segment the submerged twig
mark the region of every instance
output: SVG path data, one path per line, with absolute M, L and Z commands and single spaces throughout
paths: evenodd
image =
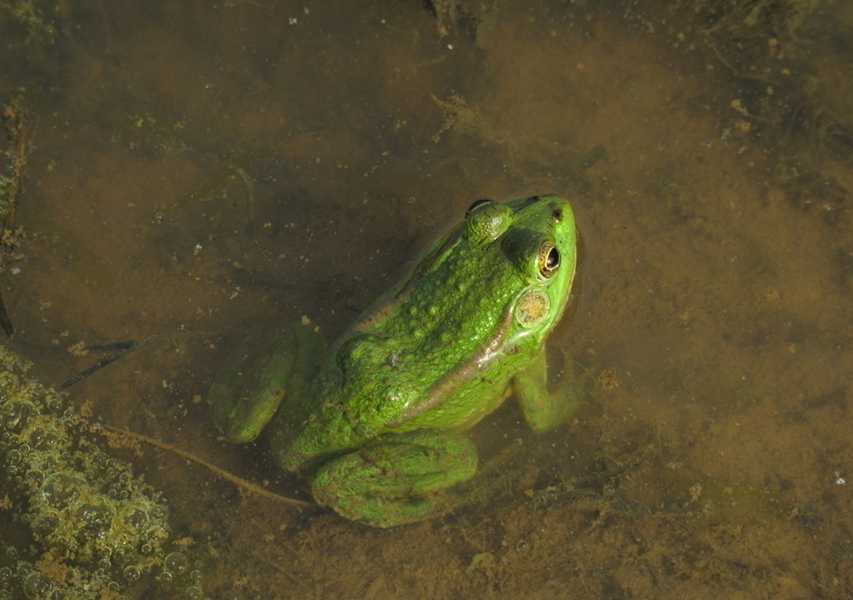
M 111 364 L 131 351 L 136 351 L 152 343 L 163 340 L 170 340 L 172 336 L 183 336 L 212 335 L 205 331 L 184 332 L 174 334 L 158 334 L 152 335 L 139 342 L 128 340 L 89 345 L 85 345 L 81 341 L 79 350 L 84 353 L 93 352 L 109 352 L 114 353 L 100 359 L 93 365 L 80 372 L 73 375 L 60 384 L 59 388 L 63 390 L 68 388 L 87 378 L 103 368 Z
M 243 490 L 263 497 L 272 500 L 300 508 L 317 507 L 313 503 L 279 495 L 251 482 L 233 474 L 215 465 L 176 446 L 142 434 L 100 423 L 99 426 L 111 432 L 122 435 L 172 453 L 203 466 L 217 475 L 236 485 Z
M 86 347 L 87 351 L 118 351 L 113 354 L 108 355 L 99 359 L 95 364 L 65 380 L 58 388 L 63 390 L 66 389 L 85 379 L 102 368 L 109 365 L 125 355 L 140 346 L 134 341 L 131 340 Z
M 0 291 L 0 326 L 8 337 L 12 337 L 14 333 L 14 328 L 10 318 L 7 312 L 6 306 L 2 296 L 2 291 Z

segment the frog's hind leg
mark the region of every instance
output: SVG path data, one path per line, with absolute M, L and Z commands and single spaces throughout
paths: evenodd
M 207 400 L 211 407 L 212 420 L 227 440 L 236 443 L 247 443 L 257 438 L 276 412 L 286 394 L 290 396 L 301 393 L 312 370 L 318 363 L 325 350 L 325 342 L 309 321 L 307 324 L 297 324 L 282 333 L 277 333 L 274 339 L 259 343 L 249 340 L 235 352 L 228 369 L 218 375 L 208 391 Z
M 374 443 L 339 457 L 325 464 L 315 475 L 312 482 L 312 493 L 317 502 L 334 510 L 346 518 L 379 527 L 389 527 L 424 520 L 447 512 L 454 505 L 443 491 L 474 476 L 477 468 L 477 451 L 475 445 L 466 437 L 460 434 L 427 430 L 386 436 Z

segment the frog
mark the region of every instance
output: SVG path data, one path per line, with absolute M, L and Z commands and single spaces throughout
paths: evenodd
M 459 503 L 459 486 L 476 476 L 479 453 L 469 431 L 513 395 L 526 422 L 535 432 L 550 431 L 569 421 L 579 402 L 572 375 L 551 385 L 545 342 L 568 307 L 577 265 L 577 232 L 570 200 L 552 193 L 496 201 L 483 198 L 472 203 L 459 221 L 431 244 L 402 279 L 357 318 L 334 342 L 328 344 L 308 317 L 276 334 L 263 351 L 243 351 L 215 377 L 208 392 L 212 420 L 225 440 L 241 445 L 263 439 L 277 467 L 305 478 L 315 502 L 352 521 L 383 529 L 418 522 L 451 512 Z

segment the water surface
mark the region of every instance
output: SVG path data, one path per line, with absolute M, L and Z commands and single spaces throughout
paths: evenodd
M 2 294 L 17 333 L 11 346 L 35 362 L 45 381 L 58 384 L 94 362 L 67 350 L 79 342 L 147 341 L 142 347 L 68 388 L 73 403 L 90 405 L 98 419 L 169 442 L 288 496 L 306 497 L 301 483 L 279 475 L 258 447 L 231 448 L 216 440 L 202 398 L 235 342 L 306 315 L 332 336 L 391 284 L 417 248 L 462 215 L 472 200 L 556 191 L 572 199 L 584 244 L 575 306 L 551 339 L 556 358 L 570 355 L 587 381 L 587 401 L 570 425 L 546 436 L 528 432 L 511 401 L 472 432 L 483 454 L 482 498 L 448 518 L 386 531 L 367 529 L 326 513 L 305 514 L 240 492 L 231 484 L 166 452 L 125 455 L 169 499 L 175 536 L 184 540 L 210 598 L 722 598 L 841 599 L 853 596 L 853 450 L 850 415 L 853 261 L 850 204 L 853 187 L 853 11 L 845 2 L 676 2 L 441 2 L 436 15 L 418 2 L 37 2 L 51 35 L 17 19 L 4 1 L 0 21 L 13 35 L 3 51 L 0 99 L 8 102 L 24 86 L 34 143 L 16 220 L 27 235 L 2 276 Z M 148 598 L 145 582 L 126 592 Z

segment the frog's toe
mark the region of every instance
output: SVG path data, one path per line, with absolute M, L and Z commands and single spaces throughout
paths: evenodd
M 247 443 L 256 439 L 274 414 L 283 396 L 283 390 L 267 389 L 255 395 L 251 395 L 237 387 L 221 383 L 214 383 L 208 391 L 208 401 L 211 405 L 211 417 L 217 428 L 227 440 L 233 443 Z
M 228 441 L 235 443 L 247 443 L 256 439 L 276 412 L 285 394 L 285 384 L 291 374 L 294 361 L 291 338 L 284 336 L 265 348 L 264 352 L 257 358 L 253 354 L 240 347 L 230 367 L 218 375 L 208 391 L 207 400 L 211 408 L 211 417 L 214 423 Z

